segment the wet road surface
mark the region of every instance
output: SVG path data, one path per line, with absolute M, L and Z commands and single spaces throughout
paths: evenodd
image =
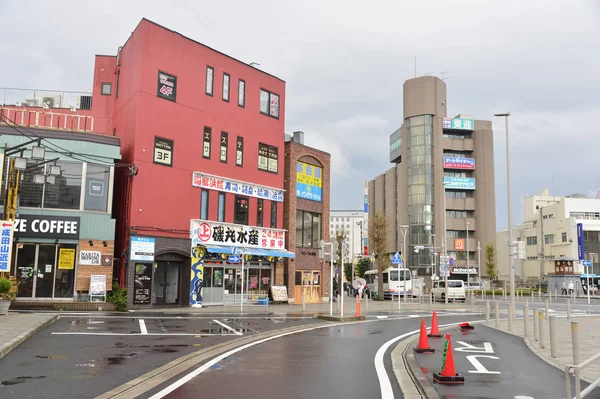
M 178 399 L 195 397 L 228 398 L 259 398 L 263 399 L 288 398 L 381 398 L 380 386 L 374 365 L 374 358 L 377 351 L 383 344 L 393 338 L 419 328 L 421 318 L 404 316 L 365 323 L 347 324 L 293 334 L 253 346 L 225 358 L 172 392 L 167 394 L 163 390 L 187 374 L 183 373 L 142 397 Z M 390 351 L 394 349 L 393 345 L 383 359 L 396 398 L 403 398 L 391 367 Z M 465 320 L 464 316 L 440 316 L 440 323 L 455 323 Z
M 59 319 L 55 324 L 39 332 L 0 360 L 0 398 L 66 398 L 92 398 L 180 357 L 207 347 L 244 336 L 282 328 L 319 322 L 310 318 L 283 318 L 257 317 L 240 319 L 229 316 L 224 318 L 172 318 L 166 317 L 148 318 L 118 317 L 67 317 Z
M 512 398 L 518 395 L 528 396 L 537 399 L 543 399 L 564 397 L 565 387 L 564 373 L 542 360 L 530 350 L 521 338 L 480 325 L 476 325 L 474 330 L 463 331 L 459 328 L 443 331 L 451 333 L 456 372 L 462 374 L 465 379 L 464 385 L 445 385 L 434 383 L 433 385 L 442 398 L 449 399 Z M 432 372 L 441 372 L 441 360 L 445 341 L 442 337 L 437 339 L 429 338 L 430 346 L 436 350 L 434 354 L 416 354 L 416 360 L 423 373 L 427 375 L 429 381 L 433 383 Z M 600 397 L 600 389 L 597 389 L 591 397 Z

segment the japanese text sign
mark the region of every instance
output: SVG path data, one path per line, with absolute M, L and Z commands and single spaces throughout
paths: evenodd
M 13 230 L 14 222 L 10 221 L 1 221 L 0 228 L 0 272 L 9 272 L 10 270 L 12 249 L 13 239 Z
M 192 247 L 199 245 L 216 245 L 235 246 L 265 249 L 277 249 L 284 250 L 285 234 L 284 230 L 271 229 L 258 227 L 222 223 L 200 220 L 191 220 L 191 233 Z
M 443 129 L 469 130 L 474 130 L 474 119 L 450 118 L 443 118 Z
M 320 202 L 322 201 L 322 168 L 317 166 L 312 165 L 301 162 L 297 162 L 296 187 L 297 197 Z
M 471 158 L 462 158 L 444 157 L 444 168 L 451 169 L 458 169 L 475 170 L 475 159 Z
M 279 202 L 283 202 L 284 194 L 284 190 L 267 187 L 240 182 L 220 177 L 205 174 L 198 172 L 193 172 L 192 186 L 202 188 L 249 196 Z
M 444 178 L 444 182 L 446 189 L 456 189 L 471 190 L 475 190 L 476 186 L 476 182 L 474 178 L 455 177 L 451 177 L 445 176 Z

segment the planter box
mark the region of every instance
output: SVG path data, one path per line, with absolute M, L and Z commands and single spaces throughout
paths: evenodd
M 8 313 L 9 308 L 11 304 L 11 301 L 7 300 L 4 300 L 0 299 L 0 315 L 7 315 Z

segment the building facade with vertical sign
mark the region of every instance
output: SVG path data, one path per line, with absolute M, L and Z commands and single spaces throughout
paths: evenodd
M 45 129 L 27 128 L 27 134 L 42 137 L 47 159 L 56 159 L 56 161 L 37 168 L 33 167 L 21 174 L 18 193 L 18 216 L 13 222 L 13 236 L 11 250 L 10 275 L 15 278 L 17 286 L 17 297 L 12 306 L 16 308 L 39 306 L 43 303 L 90 301 L 90 275 L 105 276 L 106 289 L 110 291 L 112 286 L 115 230 L 116 221 L 112 216 L 114 175 L 120 159 L 120 138 L 59 129 Z M 9 147 L 20 145 L 30 140 L 6 125 L 0 124 L 0 133 Z M 6 188 L 3 184 L 0 196 L 0 203 L 3 207 L 6 198 Z M 50 165 L 60 167 L 60 175 L 50 175 Z M 28 149 L 22 156 L 29 158 L 31 154 Z M 28 159 L 28 165 L 36 164 L 34 160 Z
M 324 259 L 320 259 L 320 241 L 330 242 L 331 238 L 329 234 L 330 212 L 330 154 L 304 144 L 304 132 L 295 132 L 288 136 L 285 145 L 284 170 L 285 177 L 284 190 L 289 194 L 284 197 L 283 209 L 286 248 L 295 254 L 295 258 L 285 258 L 283 268 L 276 268 L 275 278 L 278 285 L 287 286 L 289 300 L 298 303 L 302 301 L 302 288 L 303 286 L 306 303 L 317 303 L 330 296 L 330 269 L 329 256 Z
M 389 220 L 388 255 L 402 249 L 403 238 L 399 226 L 408 225 L 407 265 L 419 276 L 434 277 L 439 266 L 439 253 L 443 252 L 445 242 L 447 252 L 454 262 L 456 272 L 450 277 L 467 280 L 466 266 L 475 267 L 478 275 L 485 274 L 485 267 L 479 267 L 478 247 L 483 248 L 489 243 L 495 244 L 495 201 L 493 135 L 491 121 L 477 120 L 468 115 L 458 115 L 453 118 L 447 117 L 446 83 L 436 77 L 426 76 L 408 80 L 404 83 L 403 124 L 390 135 L 389 144 L 390 161 L 395 166 L 369 182 L 368 189 L 369 219 L 379 212 Z M 424 246 L 424 250 L 414 251 L 414 246 Z

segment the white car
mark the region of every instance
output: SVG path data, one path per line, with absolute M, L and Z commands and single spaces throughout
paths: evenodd
M 458 300 L 465 301 L 466 296 L 465 289 L 465 283 L 461 280 L 448 280 L 448 300 Z M 431 294 L 433 297 L 434 302 L 438 300 L 444 301 L 446 293 L 445 280 L 435 281 L 434 286 L 431 290 Z

